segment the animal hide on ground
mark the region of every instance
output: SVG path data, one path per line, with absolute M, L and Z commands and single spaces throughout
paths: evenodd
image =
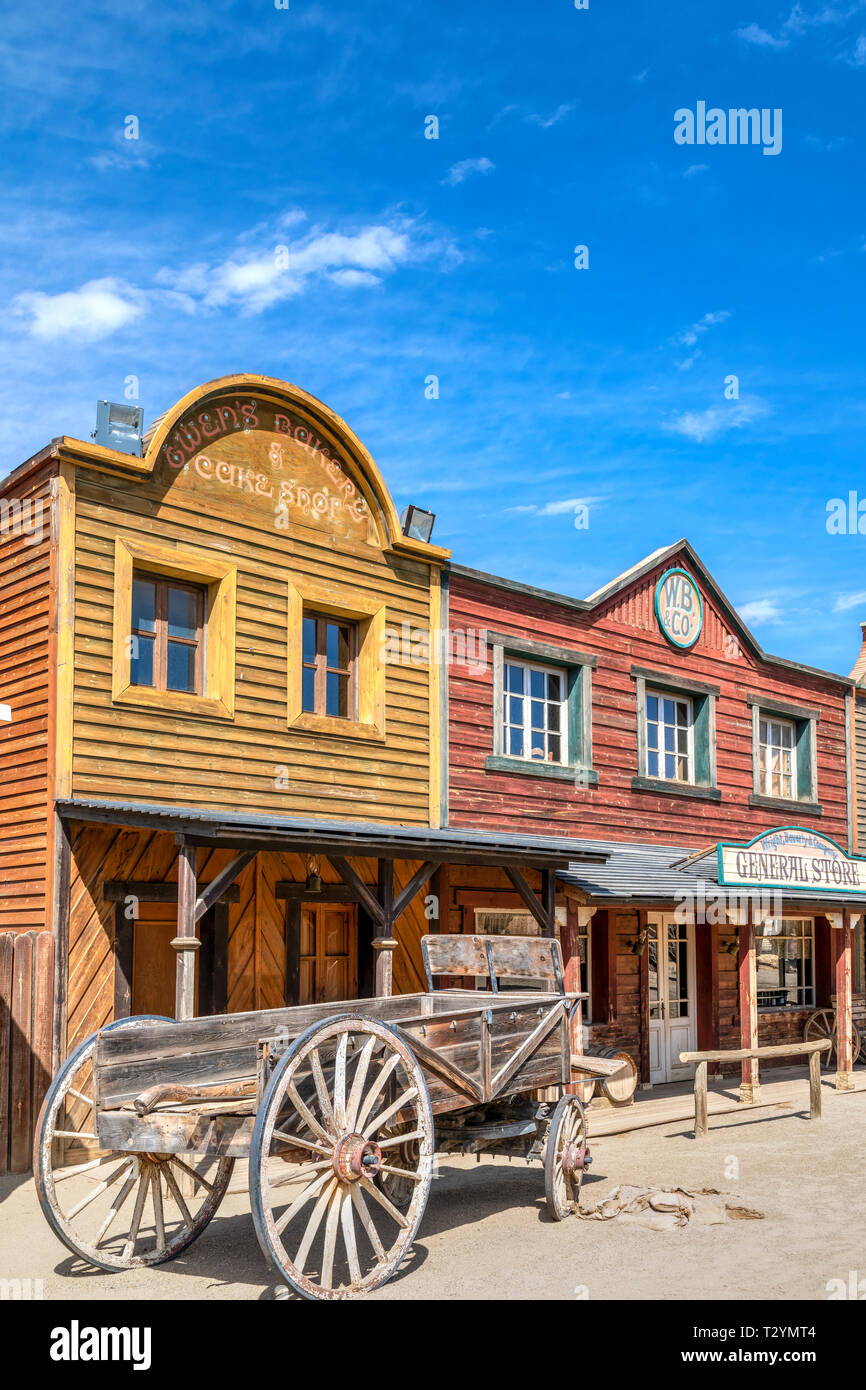
M 617 1220 L 623 1223 L 640 1225 L 655 1230 L 670 1230 L 693 1222 L 697 1225 L 715 1225 L 734 1220 L 763 1219 L 763 1213 L 737 1204 L 730 1194 L 724 1194 L 712 1189 L 689 1191 L 684 1189 L 644 1188 L 620 1185 L 597 1207 L 587 1209 L 577 1208 L 577 1214 L 584 1220 Z

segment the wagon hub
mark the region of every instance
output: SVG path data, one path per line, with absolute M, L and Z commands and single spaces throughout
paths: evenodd
M 342 1137 L 335 1146 L 332 1159 L 335 1175 L 343 1181 L 356 1181 L 363 1177 L 373 1178 L 379 1170 L 382 1160 L 382 1153 L 378 1144 L 366 1139 L 361 1134 L 353 1133 Z
M 593 1161 L 588 1147 L 584 1144 L 567 1143 L 563 1148 L 561 1161 L 563 1171 L 568 1178 L 575 1178 L 587 1169 Z

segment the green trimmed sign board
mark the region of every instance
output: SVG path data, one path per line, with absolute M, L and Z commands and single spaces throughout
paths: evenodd
M 664 572 L 658 580 L 655 591 L 655 610 L 656 618 L 663 633 L 673 644 L 681 648 L 689 648 L 696 642 L 702 629 L 703 615 L 702 599 L 696 583 L 684 569 L 676 567 Z
M 718 847 L 718 881 L 720 885 L 744 887 L 818 890 L 833 893 L 866 893 L 866 857 L 848 855 L 829 837 L 803 827 L 791 826 L 767 831 L 745 844 L 719 842 Z

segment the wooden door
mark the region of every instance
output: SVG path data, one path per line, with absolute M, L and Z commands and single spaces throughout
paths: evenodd
M 173 1018 L 175 1014 L 176 996 L 176 953 L 170 943 L 177 934 L 177 907 L 175 903 L 156 903 L 143 901 L 140 905 L 140 915 L 133 927 L 131 1014 L 156 1014 Z M 196 978 L 195 1012 L 198 1013 L 198 982 Z
M 650 1082 L 659 1083 L 688 1079 L 691 1075 L 691 1065 L 679 1063 L 680 1052 L 694 1050 L 696 1043 L 695 969 L 694 964 L 694 929 L 692 925 L 678 922 L 673 915 L 651 914 L 648 919 L 649 984 L 648 997 L 649 1006 Z
M 357 945 L 357 910 L 355 904 L 301 903 L 300 910 L 298 1004 L 357 999 L 358 954 Z

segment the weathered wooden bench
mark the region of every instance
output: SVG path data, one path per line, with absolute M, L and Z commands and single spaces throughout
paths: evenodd
M 751 1049 L 741 1049 L 689 1052 L 680 1053 L 680 1063 L 695 1063 L 694 1091 L 695 1095 L 695 1137 L 705 1137 L 707 1133 L 708 1112 L 707 1107 L 707 1065 L 710 1061 L 719 1063 L 790 1056 L 809 1055 L 810 1105 L 810 1120 L 819 1119 L 821 1115 L 821 1095 L 820 1054 L 831 1047 L 830 1039 L 794 1044 L 761 1046 Z

